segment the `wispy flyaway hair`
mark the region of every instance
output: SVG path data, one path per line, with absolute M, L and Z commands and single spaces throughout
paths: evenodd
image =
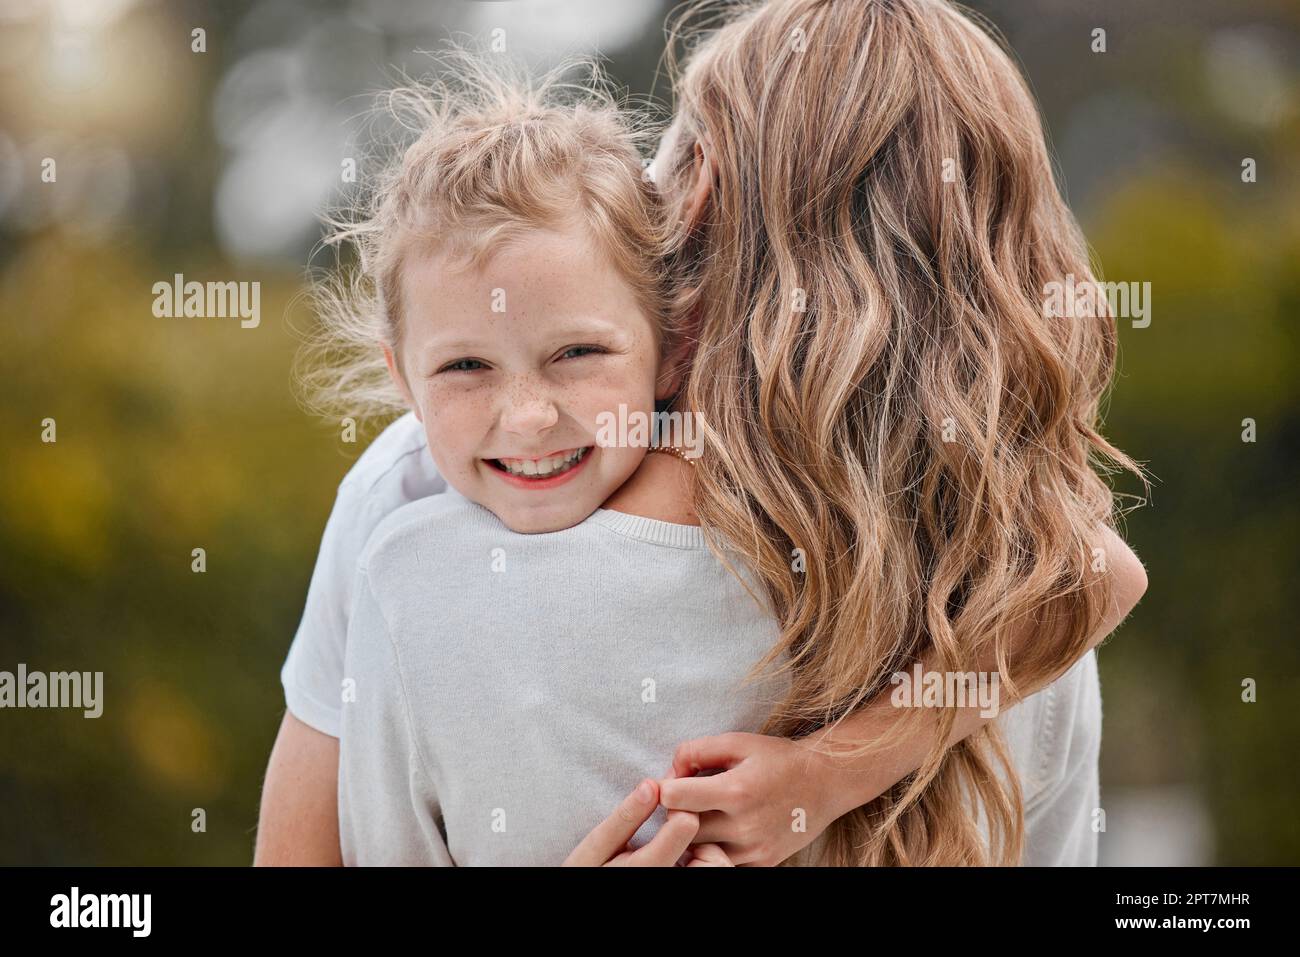
M 449 45 L 437 54 L 432 76 L 379 95 L 368 127 L 387 131 L 364 171 L 354 203 L 329 218 L 325 243 L 353 249 L 354 259 L 313 284 L 313 301 L 321 325 L 299 358 L 298 377 L 308 402 L 322 413 L 367 418 L 406 408 L 385 369 L 382 346 L 401 351 L 402 333 L 401 269 L 411 256 L 442 253 L 473 266 L 529 231 L 582 223 L 638 296 L 660 335 L 661 349 L 671 338 L 665 254 L 669 240 L 656 190 L 642 171 L 651 133 L 638 112 L 624 108 L 598 64 L 586 59 L 569 59 L 534 79 L 522 66 L 499 55 Z

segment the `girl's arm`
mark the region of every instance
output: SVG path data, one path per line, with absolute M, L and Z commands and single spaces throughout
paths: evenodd
M 337 803 L 339 740 L 305 724 L 286 711 L 271 755 L 263 789 L 253 866 L 341 866 Z

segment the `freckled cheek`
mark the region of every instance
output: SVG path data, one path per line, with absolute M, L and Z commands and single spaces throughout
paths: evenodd
M 456 391 L 431 386 L 425 390 L 423 404 L 427 436 L 435 456 L 443 458 L 450 467 L 455 467 L 457 461 L 461 462 L 460 468 L 466 468 L 465 459 L 477 457 L 477 440 L 487 432 L 492 407 L 490 398 L 486 393 L 473 391 Z
M 606 412 L 617 414 L 620 403 L 630 410 L 649 410 L 653 408 L 654 380 L 654 368 L 647 369 L 645 362 L 639 358 L 627 357 L 573 384 L 567 391 L 574 411 L 587 421 L 594 422 L 597 416 Z

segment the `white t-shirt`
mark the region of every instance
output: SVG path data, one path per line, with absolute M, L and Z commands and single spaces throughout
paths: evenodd
M 340 733 L 344 648 L 357 564 L 366 543 L 380 522 L 403 505 L 445 491 L 448 487 L 431 458 L 422 424 L 409 411 L 389 425 L 357 460 L 338 487 L 336 501 L 325 528 L 316 565 L 309 586 L 304 613 L 280 675 L 288 708 L 300 721 L 336 738 Z
M 425 503 L 393 516 L 403 505 L 448 491 L 433 465 L 420 424 L 408 413 L 381 434 L 344 479 L 325 532 L 305 611 L 281 675 L 290 712 L 324 733 L 373 743 L 359 751 L 340 744 L 340 824 L 346 862 L 397 861 L 438 865 L 464 862 L 554 860 L 562 845 L 587 833 L 643 776 L 662 777 L 676 742 L 700 735 L 686 731 L 735 719 L 737 726 L 720 730 L 757 730 L 743 701 L 726 714 L 710 710 L 713 700 L 696 684 L 689 696 L 700 707 L 698 721 L 684 708 L 663 739 L 646 738 L 644 751 L 627 735 L 610 739 L 605 710 L 593 710 L 550 730 L 549 742 L 577 735 L 589 747 L 618 740 L 602 763 L 569 765 L 567 771 L 587 774 L 582 788 L 565 795 L 592 794 L 602 809 L 583 805 L 583 820 L 564 827 L 535 814 L 531 842 L 518 829 L 529 817 L 512 816 L 509 805 L 520 808 L 507 781 L 524 757 L 563 776 L 571 750 L 490 746 L 537 701 L 508 695 L 513 683 L 482 671 L 476 686 L 493 705 L 477 724 L 491 762 L 466 758 L 439 782 L 434 748 L 441 698 L 413 695 L 412 683 L 454 676 L 455 660 L 422 659 L 421 671 L 411 672 L 399 656 L 404 645 L 420 649 L 421 616 L 402 614 L 400 627 L 384 617 L 389 608 L 420 608 L 432 629 L 443 619 L 455 621 L 455 634 L 441 641 L 460 641 L 468 653 L 485 641 L 503 641 L 502 631 L 475 624 L 474 611 L 500 582 L 479 574 L 466 581 L 460 549 L 481 550 L 485 536 L 513 536 L 511 550 L 523 555 L 560 541 L 568 558 L 527 588 L 511 586 L 509 607 L 556 609 L 584 594 L 584 581 L 563 572 L 581 566 L 596 542 L 605 542 L 601 572 L 620 584 L 601 589 L 602 633 L 612 638 L 649 622 L 665 642 L 728 635 L 727 614 L 743 614 L 754 603 L 718 564 L 738 593 L 714 604 L 667 630 L 645 614 L 675 597 L 654 592 L 664 581 L 643 571 L 649 555 L 662 565 L 663 534 L 699 536 L 699 530 L 601 510 L 576 528 L 540 536 L 514 536 L 488 512 L 452 493 L 447 504 Z M 1021 780 L 1026 806 L 1026 863 L 1030 865 L 1095 865 L 1098 841 L 1092 817 L 1099 804 L 1098 767 L 1102 707 L 1094 652 L 1089 653 L 1058 681 L 998 717 Z M 775 624 L 766 638 L 757 626 L 743 632 L 751 642 L 720 657 L 725 674 L 752 663 L 776 640 Z M 344 677 L 383 676 L 406 683 L 404 695 L 391 683 L 388 696 L 365 695 L 357 681 L 356 700 L 344 704 Z M 566 629 L 537 615 L 517 618 L 529 648 L 546 647 L 541 638 Z M 384 574 L 379 581 L 357 566 L 373 532 L 392 514 L 376 542 Z M 663 574 L 688 566 L 698 575 L 706 552 L 683 548 Z M 477 831 L 485 803 L 507 831 Z M 494 857 L 502 832 L 521 839 L 514 852 Z M 417 582 L 449 601 L 423 607 Z M 653 539 L 647 542 L 609 527 L 628 523 Z M 648 840 L 662 820 L 662 808 L 637 836 Z M 365 776 L 404 783 L 402 787 L 366 787 Z M 500 668 L 513 667 L 508 641 L 499 647 Z M 555 692 L 572 706 L 576 690 L 555 684 Z M 456 808 L 459 831 L 449 831 L 448 804 Z M 366 822 L 392 821 L 392 831 L 367 829 Z M 356 615 L 363 628 L 350 640 L 349 621 Z M 396 711 L 398 701 L 430 711 Z M 644 635 L 639 648 L 654 647 Z
M 680 742 L 732 731 L 756 732 L 789 687 L 785 674 L 742 685 L 742 678 L 780 638 L 776 620 L 707 549 L 702 529 L 600 509 L 571 529 L 538 535 L 513 533 L 493 513 L 451 490 L 401 508 L 380 524 L 361 558 L 344 657 L 344 676 L 354 682 L 355 694 L 343 707 L 339 768 L 339 818 L 344 864 L 559 865 L 644 777 L 663 777 Z M 660 807 L 631 841 L 634 848 L 652 837 L 667 817 Z M 761 596 L 758 581 L 749 574 L 748 587 Z

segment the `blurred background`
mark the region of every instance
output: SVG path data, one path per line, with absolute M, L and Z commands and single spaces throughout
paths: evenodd
M 671 102 L 659 65 L 670 4 L 656 0 L 356 0 L 185 2 L 150 0 L 0 0 L 0 669 L 104 671 L 104 716 L 88 721 L 77 710 L 0 710 L 0 864 L 249 864 L 263 772 L 284 706 L 278 673 L 300 615 L 317 547 L 337 484 L 374 429 L 347 443 L 338 424 L 302 412 L 289 375 L 306 309 L 297 298 L 320 231 L 316 213 L 336 198 L 367 94 L 427 67 L 426 51 L 454 32 L 485 40 L 502 28 L 510 51 L 541 63 L 572 52 L 598 52 L 631 93 Z M 1130 619 L 1099 653 L 1103 686 L 1103 864 L 1300 864 L 1299 649 L 1289 599 L 1297 574 L 1300 306 L 1300 6 L 1289 0 L 983 1 L 972 4 L 1006 33 L 1039 97 L 1068 192 L 1108 280 L 1152 283 L 1151 326 L 1120 322 L 1121 360 L 1105 431 L 1155 476 L 1152 503 L 1129 516 L 1125 534 L 1149 570 L 1150 589 Z M 237 319 L 157 319 L 152 287 L 179 272 L 188 280 L 261 282 L 261 325 L 246 330 Z M 193 548 L 206 549 L 206 572 L 191 571 Z M 1092 52 L 1094 28 L 1106 30 L 1106 53 Z M 1242 442 L 1244 418 L 1256 420 L 1257 441 Z M 57 442 L 42 442 L 43 420 L 55 419 Z M 1257 681 L 1257 702 L 1241 700 L 1246 678 Z M 206 831 L 191 830 L 193 809 L 205 810 Z M 1242 182 L 1245 159 L 1255 160 L 1256 182 Z M 1132 477 L 1121 477 L 1117 492 L 1141 493 Z M 43 181 L 46 157 L 56 159 L 56 181 Z

